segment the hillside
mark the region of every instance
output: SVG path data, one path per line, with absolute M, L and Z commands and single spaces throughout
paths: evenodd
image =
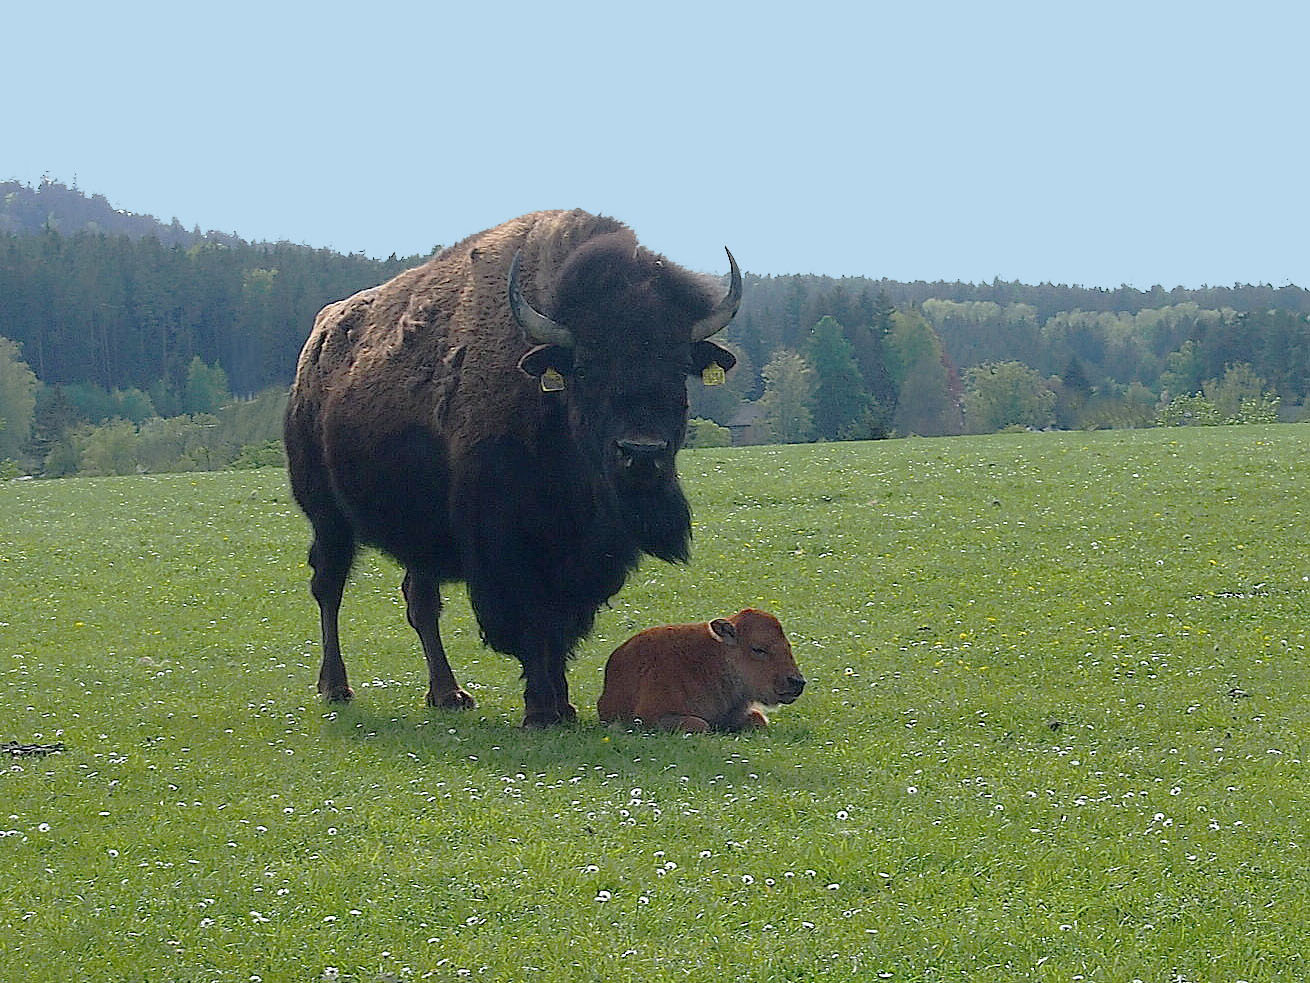
M 241 241 L 236 235 L 214 231 L 202 233 L 198 227 L 188 230 L 175 217 L 167 224 L 153 216 L 115 208 L 103 194 L 87 195 L 79 189 L 47 179 L 34 188 L 13 180 L 0 182 L 0 234 L 31 234 L 52 228 L 64 235 L 86 232 L 139 239 L 152 236 L 166 246 L 178 245 L 189 248 L 202 241 L 231 244 Z

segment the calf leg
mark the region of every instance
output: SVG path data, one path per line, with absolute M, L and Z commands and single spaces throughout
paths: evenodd
M 315 537 L 309 552 L 309 562 L 312 568 L 311 591 L 319 606 L 322 646 L 322 660 L 317 687 L 319 694 L 334 702 L 348 701 L 355 696 L 348 682 L 339 642 L 339 610 L 345 586 L 353 561 L 355 550 L 353 535 L 344 523 L 315 523 Z
M 658 726 L 663 729 L 674 732 L 693 733 L 707 732 L 711 729 L 709 723 L 701 717 L 674 713 L 670 713 L 661 716 L 658 720 Z
M 740 730 L 758 730 L 769 726 L 769 718 L 765 716 L 764 711 L 756 706 L 751 706 L 743 716 L 738 726 Z
M 429 685 L 426 697 L 426 706 L 462 709 L 469 709 L 477 706 L 473 697 L 459 686 L 446 657 L 439 633 L 439 620 L 441 605 L 437 582 L 434 578 L 410 568 L 406 572 L 402 587 L 407 606 L 407 619 L 419 637 L 429 672 Z
M 757 705 L 752 704 L 747 706 L 741 715 L 734 723 L 733 730 L 751 730 L 767 728 L 769 723 L 768 718 L 761 708 Z

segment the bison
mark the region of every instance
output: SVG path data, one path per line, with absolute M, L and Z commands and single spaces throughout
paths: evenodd
M 327 306 L 319 313 L 301 354 L 284 422 L 291 490 L 312 525 L 311 590 L 320 610 L 323 654 L 317 690 L 331 702 L 353 698 L 339 644 L 338 617 L 345 583 L 360 544 L 375 546 L 401 563 L 407 615 L 428 662 L 428 706 L 466 708 L 475 704 L 453 675 L 438 632 L 442 582 L 465 581 L 484 643 L 521 661 L 525 686 L 525 725 L 542 727 L 576 719 L 564 670 L 575 646 L 592 628 L 596 611 L 618 591 L 644 554 L 679 563 L 690 556 L 690 510 L 674 466 L 687 429 L 686 375 L 735 365 L 732 354 L 708 339 L 727 325 L 740 305 L 743 279 L 731 253 L 728 291 L 645 249 L 622 222 L 576 210 L 531 213 L 472 236 L 386 283 Z
M 797 666 L 788 641 L 776 617 L 764 611 L 745 609 L 732 617 L 704 623 L 653 627 L 637 634 L 614 651 L 607 662 L 598 711 L 601 722 L 636 721 L 674 731 L 699 732 L 710 730 L 736 731 L 766 727 L 769 720 L 759 706 L 795 702 L 807 682 Z

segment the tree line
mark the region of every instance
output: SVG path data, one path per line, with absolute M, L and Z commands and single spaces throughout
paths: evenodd
M 1310 392 L 1310 293 L 1298 287 L 1240 286 L 1191 290 L 1107 290 L 1051 285 L 930 283 L 812 276 L 748 276 L 742 310 L 723 336 L 739 362 L 720 387 L 692 382 L 693 441 L 702 443 L 859 439 L 988 431 L 1011 427 L 1125 427 L 1294 417 Z M 268 410 L 282 398 L 314 316 L 324 304 L 390 278 L 424 257 L 374 259 L 289 244 L 252 244 L 229 235 L 189 233 L 145 217 L 125 234 L 110 234 L 104 226 L 139 219 L 60 185 L 43 184 L 39 195 L 9 190 L 1 201 L 0 269 L 0 457 L 33 474 L 220 466 L 276 455 L 277 413 Z
M 1235 421 L 1298 416 L 1310 393 L 1310 314 L 1281 308 L 1206 309 L 1193 300 L 1121 311 L 1061 310 L 1046 316 L 1025 300 L 942 299 L 904 300 L 905 285 L 848 278 L 778 277 L 748 279 L 743 309 L 725 334 L 741 365 L 722 392 L 692 386 L 693 413 L 750 439 L 831 440 L 909 434 L 934 435 L 993 431 L 1012 426 L 1076 428 L 1140 427 L 1172 422 Z M 1198 397 L 1211 402 L 1221 393 L 1215 414 L 1171 415 L 1166 409 L 1174 399 Z M 1244 412 L 1232 408 L 1230 393 L 1240 391 Z

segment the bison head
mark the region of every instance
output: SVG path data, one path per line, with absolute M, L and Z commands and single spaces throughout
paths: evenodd
M 709 623 L 709 631 L 721 643 L 728 658 L 736 667 L 750 699 L 768 705 L 794 702 L 801 694 L 806 682 L 795 661 L 790 644 L 778 620 L 767 612 L 754 609 L 746 609 L 729 619 L 717 619 Z
M 552 314 L 547 316 L 526 302 L 518 278 L 520 257 L 516 255 L 509 277 L 509 306 L 533 348 L 521 358 L 520 367 L 560 401 L 573 440 L 617 495 L 619 504 L 646 551 L 666 559 L 686 560 L 689 513 L 677 481 L 673 458 L 685 441 L 687 417 L 686 376 L 716 364 L 727 370 L 736 363 L 731 353 L 707 339 L 728 325 L 741 301 L 742 276 L 730 252 L 731 282 L 726 296 L 717 299 L 707 288 L 704 280 L 640 247 L 629 232 L 617 232 L 596 237 L 575 250 L 562 267 L 554 285 Z

